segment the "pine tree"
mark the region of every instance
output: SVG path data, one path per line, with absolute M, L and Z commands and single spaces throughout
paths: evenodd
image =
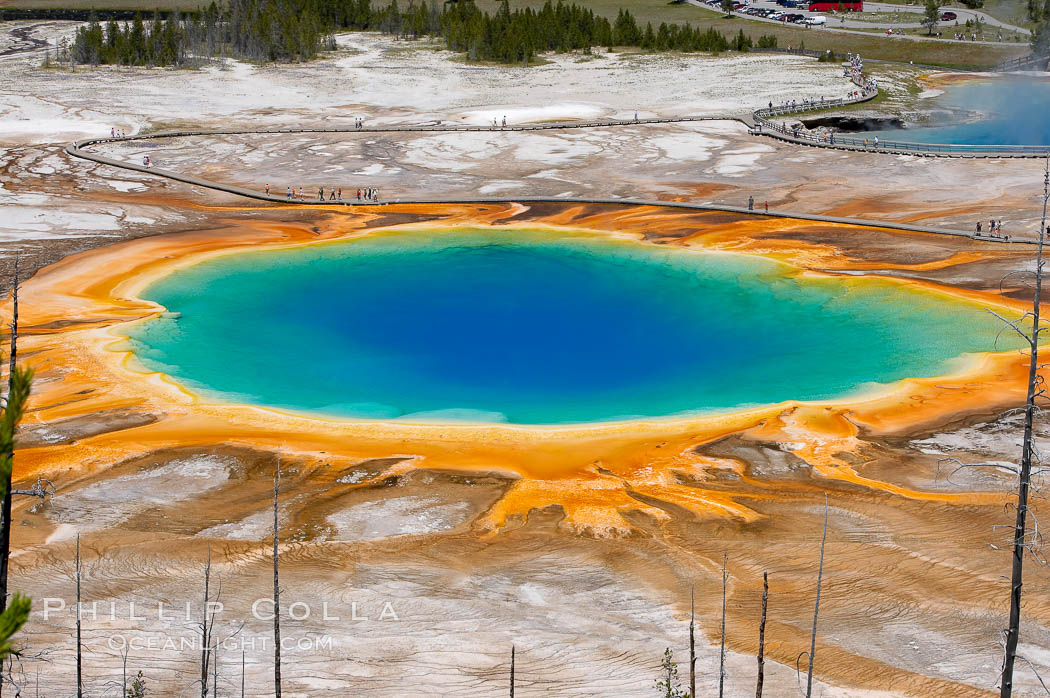
M 660 692 L 661 698 L 690 698 L 688 691 L 684 691 L 681 686 L 676 663 L 673 660 L 673 654 L 670 648 L 666 648 L 663 657 L 661 665 L 661 674 L 662 678 L 656 681 L 656 689 Z

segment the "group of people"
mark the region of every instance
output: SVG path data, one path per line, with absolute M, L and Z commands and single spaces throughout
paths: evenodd
M 355 117 L 355 128 L 359 129 L 363 128 L 363 124 L 364 120 L 362 117 Z
M 1001 219 L 989 219 L 987 229 L 986 231 L 982 231 L 982 221 L 976 222 L 975 237 L 979 237 L 985 235 L 990 237 L 1008 240 L 1008 236 L 1003 234 L 1001 228 L 1002 224 Z
M 116 129 L 111 127 L 111 138 L 122 138 L 126 137 L 126 131 Z
M 877 91 L 878 87 L 876 78 L 865 78 L 863 71 L 863 63 L 860 54 L 847 54 L 847 61 L 843 68 L 843 76 L 850 78 L 857 85 L 862 87 L 864 92 L 854 91 L 849 94 L 850 98 L 856 98 L 869 93 Z
M 968 37 L 966 33 L 962 33 L 956 32 L 953 39 L 957 40 L 966 41 L 966 40 L 977 41 L 978 39 L 977 34 L 973 33 Z M 1001 42 L 1001 33 L 998 38 Z
M 820 100 L 814 99 L 803 98 L 801 102 L 802 108 L 804 110 L 817 107 L 823 107 L 825 103 L 825 99 L 822 95 L 819 99 Z M 794 110 L 798 108 L 799 104 L 798 100 L 785 100 L 778 106 L 782 110 Z M 768 105 L 771 111 L 773 108 L 773 104 L 771 100 Z
M 494 116 L 493 120 L 493 128 L 506 128 L 507 124 L 506 116 L 503 116 L 501 125 Z
M 335 202 L 343 201 L 342 188 L 331 187 L 328 196 L 325 195 L 325 190 L 322 186 L 318 191 L 316 200 L 322 202 L 326 201 Z M 379 202 L 379 190 L 376 188 L 358 188 L 356 192 L 356 197 L 357 201 L 362 201 Z M 291 201 L 306 201 L 307 199 L 301 186 L 297 190 L 292 187 L 286 187 L 286 200 Z M 265 188 L 266 195 L 270 196 L 270 185 L 266 183 Z
M 150 156 L 146 155 L 144 156 L 143 157 L 143 166 L 148 168 L 152 166 L 152 162 Z

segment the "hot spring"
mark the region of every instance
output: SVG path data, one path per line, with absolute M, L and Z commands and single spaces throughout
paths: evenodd
M 1001 78 L 948 86 L 942 95 L 923 101 L 925 105 L 942 109 L 951 115 L 945 123 L 916 128 L 886 130 L 874 133 L 886 140 L 942 144 L 996 145 L 1050 145 L 1050 121 L 1046 118 L 1050 105 L 1050 81 L 1043 79 Z
M 579 423 L 723 411 L 790 400 L 823 400 L 857 395 L 907 377 L 941 375 L 961 366 L 968 353 L 1008 350 L 1012 345 L 995 339 L 1001 324 L 979 305 L 909 283 L 877 278 L 817 275 L 763 257 L 663 247 L 585 233 L 463 228 L 380 232 L 357 239 L 276 250 L 240 251 L 177 270 L 150 285 L 142 294 L 169 312 L 125 327 L 126 345 L 145 369 L 165 372 L 193 391 L 209 398 L 347 418 L 448 422 Z

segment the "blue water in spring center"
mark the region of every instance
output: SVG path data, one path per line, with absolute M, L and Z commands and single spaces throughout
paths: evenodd
M 920 108 L 944 109 L 941 116 L 946 122 L 917 128 L 885 130 L 877 134 L 883 140 L 943 144 L 1000 145 L 1050 145 L 1050 80 L 1023 78 L 999 78 L 990 80 L 949 86 L 942 95 L 917 103 Z
M 180 270 L 152 284 L 143 294 L 171 312 L 127 326 L 128 346 L 144 367 L 167 373 L 193 390 L 213 398 L 351 418 L 556 424 L 654 417 L 725 410 L 792 399 L 815 400 L 847 395 L 902 378 L 945 374 L 963 354 L 1011 348 L 994 340 L 998 322 L 978 306 L 908 284 L 870 278 L 805 275 L 795 268 L 761 257 L 670 248 L 585 234 L 531 230 L 455 229 L 380 233 L 350 241 L 279 250 L 235 253 Z

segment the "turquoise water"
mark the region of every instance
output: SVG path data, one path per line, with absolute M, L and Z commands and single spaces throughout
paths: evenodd
M 932 99 L 932 106 L 949 110 L 952 116 L 947 123 L 920 128 L 899 129 L 882 131 L 878 135 L 886 140 L 944 144 L 998 145 L 1050 145 L 1050 120 L 1046 117 L 1050 109 L 1050 79 L 1002 78 L 981 82 L 966 83 L 947 88 L 944 94 Z M 926 108 L 931 106 L 928 101 L 920 105 Z
M 841 396 L 910 376 L 938 375 L 949 370 L 954 356 L 995 349 L 996 320 L 979 308 L 899 284 L 855 277 L 802 278 L 790 267 L 755 256 L 684 251 L 590 236 L 527 231 L 460 230 L 440 232 L 400 232 L 288 250 L 240 253 L 197 264 L 154 283 L 144 294 L 173 313 L 129 326 L 129 344 L 145 368 L 166 372 L 196 391 L 224 399 L 347 417 L 536 424 L 587 422 L 723 410 L 790 399 L 813 400 Z

